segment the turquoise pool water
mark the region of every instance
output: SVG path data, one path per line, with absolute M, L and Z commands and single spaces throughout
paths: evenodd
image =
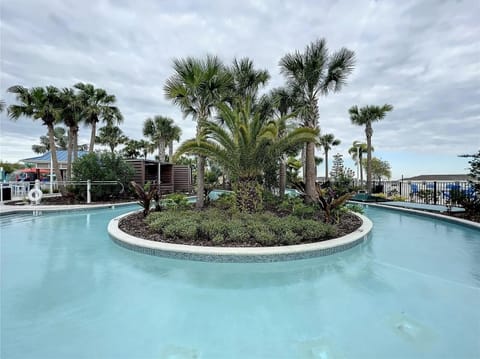
M 147 256 L 121 248 L 112 242 L 106 234 L 106 225 L 110 219 L 132 209 L 131 207 L 57 214 L 1 216 L 1 358 L 371 358 L 471 358 L 480 356 L 480 231 L 437 220 L 369 207 L 365 213 L 375 222 L 372 237 L 366 242 L 348 251 L 327 257 L 289 262 L 242 264 L 190 262 Z

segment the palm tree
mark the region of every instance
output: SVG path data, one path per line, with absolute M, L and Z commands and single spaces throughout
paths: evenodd
M 313 129 L 317 129 L 319 125 L 318 121 L 319 117 L 318 100 L 319 96 L 340 91 L 345 82 L 348 75 L 353 71 L 355 60 L 355 56 L 353 51 L 343 48 L 336 52 L 329 54 L 325 39 L 321 39 L 313 42 L 305 48 L 304 53 L 296 52 L 285 55 L 280 61 L 281 73 L 287 77 L 287 84 L 296 95 L 299 114 L 303 122 L 304 127 Z M 315 153 L 315 141 L 307 143 L 306 148 L 305 160 L 306 164 L 305 173 L 305 188 L 307 196 L 307 201 L 317 197 L 315 185 L 316 178 Z
M 124 157 L 129 158 L 138 158 L 138 157 L 141 153 L 142 146 L 140 142 L 140 141 L 135 140 L 131 139 L 130 140 L 126 142 L 125 146 L 122 150 L 122 153 Z M 146 156 L 145 154 L 145 158 L 146 160 Z
M 165 161 L 165 149 L 167 141 L 170 141 L 173 132 L 174 120 L 170 118 L 162 116 L 155 116 L 153 119 L 149 118 L 144 121 L 143 130 L 143 135 L 149 137 L 152 142 L 157 146 L 158 150 L 158 185 L 159 183 L 158 190 L 160 194 L 161 174 L 161 163 Z
M 360 179 L 360 183 L 363 184 L 363 154 L 368 152 L 367 151 L 367 144 L 359 141 L 354 141 L 351 148 L 347 151 L 352 157 L 352 158 L 357 164 L 359 168 L 358 171 L 359 171 Z M 374 148 L 372 146 L 371 151 L 374 151 Z
M 62 127 L 56 126 L 54 129 L 54 137 L 55 145 L 56 149 L 61 150 L 66 150 L 67 148 L 68 139 L 65 134 L 66 130 Z M 47 136 L 40 136 L 40 144 L 36 144 L 32 145 L 32 151 L 38 154 L 42 154 L 50 151 L 50 141 L 47 132 Z
M 84 121 L 91 126 L 91 134 L 90 139 L 89 152 L 93 152 L 96 138 L 96 125 L 101 120 L 109 124 L 117 123 L 118 124 L 124 120 L 118 107 L 114 106 L 117 98 L 113 95 L 109 95 L 104 89 L 96 88 L 92 84 L 78 83 L 74 87 L 79 90 L 79 96 L 82 104 Z
M 371 193 L 372 174 L 371 167 L 371 155 L 372 149 L 371 142 L 371 138 L 373 134 L 372 122 L 379 121 L 385 117 L 386 113 L 393 110 L 393 106 L 389 104 L 386 104 L 382 106 L 376 106 L 372 105 L 363 107 L 359 109 L 357 106 L 354 106 L 349 109 L 350 118 L 352 123 L 361 126 L 365 126 L 365 131 L 367 143 L 367 192 Z
M 322 136 L 321 135 L 318 139 L 318 143 L 317 144 L 323 149 L 325 156 L 325 182 L 329 181 L 328 180 L 328 153 L 331 148 L 332 150 L 332 146 L 336 146 L 340 145 L 341 141 L 340 140 L 335 138 L 333 134 L 326 134 Z
M 119 127 L 107 124 L 106 126 L 99 128 L 99 134 L 96 139 L 96 143 L 97 142 L 103 145 L 107 145 L 110 149 L 113 154 L 116 147 L 127 142 L 128 138 L 124 135 L 122 130 Z
M 190 57 L 183 59 L 175 59 L 173 65 L 174 73 L 166 82 L 164 89 L 166 98 L 171 100 L 174 104 L 179 106 L 185 117 L 192 116 L 193 120 L 197 121 L 196 136 L 196 141 L 202 142 L 202 129 L 211 116 L 216 104 L 224 98 L 226 91 L 230 86 L 231 82 L 231 76 L 218 58 L 213 56 L 208 56 L 204 59 L 198 59 Z M 202 208 L 204 203 L 205 169 L 205 159 L 201 154 L 197 158 L 197 199 L 196 204 L 197 208 Z
M 295 102 L 292 93 L 286 88 L 275 88 L 270 93 L 270 98 L 273 108 L 274 116 L 277 116 L 276 124 L 278 137 L 280 139 L 284 137 L 292 127 L 289 128 L 287 124 L 287 120 L 292 118 L 295 114 L 294 110 L 295 106 Z M 285 193 L 287 177 L 287 158 L 288 154 L 286 153 L 280 155 L 279 174 L 279 196 L 283 197 Z
M 239 59 L 234 59 L 232 66 L 228 69 L 231 75 L 233 81 L 230 88 L 231 91 L 229 101 L 234 106 L 236 102 L 240 106 L 248 99 L 252 101 L 252 104 L 256 105 L 257 97 L 260 87 L 265 85 L 270 78 L 270 76 L 267 70 L 259 70 L 255 69 L 252 60 L 245 58 Z
M 29 89 L 18 85 L 9 88 L 8 92 L 15 94 L 17 100 L 20 104 L 13 104 L 9 106 L 8 111 L 9 117 L 14 120 L 18 120 L 22 116 L 30 117 L 34 120 L 41 119 L 43 125 L 47 126 L 50 148 L 52 162 L 56 177 L 59 182 L 59 189 L 62 195 L 66 194 L 62 179 L 61 173 L 58 162 L 55 142 L 54 129 L 54 125 L 59 122 L 62 108 L 58 89 L 52 86 L 48 86 L 44 88 L 40 87 L 36 87 Z
M 266 160 L 265 153 L 269 151 L 269 146 L 276 146 L 276 153 L 283 153 L 292 147 L 306 141 L 310 141 L 317 134 L 313 129 L 300 128 L 290 132 L 280 140 L 272 141 L 278 138 L 274 124 L 265 117 L 261 116 L 261 112 L 252 112 L 252 102 L 247 100 L 242 109 L 232 108 L 224 103 L 218 105 L 218 110 L 223 121 L 223 125 L 211 122 L 205 123 L 203 129 L 205 136 L 199 140 L 195 139 L 187 140 L 181 144 L 175 155 L 177 158 L 183 154 L 199 154 L 207 157 L 222 166 L 234 184 L 237 206 L 240 211 L 253 212 L 258 208 L 261 201 L 261 196 L 258 178 L 261 174 Z
M 67 174 L 66 176 L 67 180 L 71 180 L 72 162 L 78 158 L 78 137 L 79 127 L 82 117 L 82 105 L 80 99 L 71 88 L 63 88 L 60 96 L 62 103 L 62 115 L 64 124 L 69 128 L 68 136 L 67 159 Z
M 4 112 L 3 111 L 6 106 L 6 104 L 4 100 L 0 100 L 0 112 Z

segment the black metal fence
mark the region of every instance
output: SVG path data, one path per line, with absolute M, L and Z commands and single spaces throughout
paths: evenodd
M 457 205 L 463 199 L 468 198 L 473 199 L 476 195 L 474 184 L 466 181 L 382 181 L 373 183 L 372 193 L 382 193 L 388 198 L 411 202 L 428 204 L 449 205 Z

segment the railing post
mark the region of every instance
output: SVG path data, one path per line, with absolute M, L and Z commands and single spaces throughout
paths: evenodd
M 434 194 L 433 192 L 434 199 L 434 203 L 436 206 L 437 202 L 437 183 L 435 180 L 433 183 L 434 189 L 433 187 Z
M 87 180 L 87 203 L 90 204 L 91 202 L 91 180 Z

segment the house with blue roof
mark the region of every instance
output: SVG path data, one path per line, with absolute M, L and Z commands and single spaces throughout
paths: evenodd
M 50 151 L 36 157 L 27 158 L 19 161 L 27 164 L 27 163 L 38 169 L 50 169 L 52 162 L 51 155 Z M 59 167 L 63 175 L 67 168 L 67 158 L 68 150 L 56 150 Z M 78 151 L 78 158 L 82 157 L 88 153 L 88 151 Z

